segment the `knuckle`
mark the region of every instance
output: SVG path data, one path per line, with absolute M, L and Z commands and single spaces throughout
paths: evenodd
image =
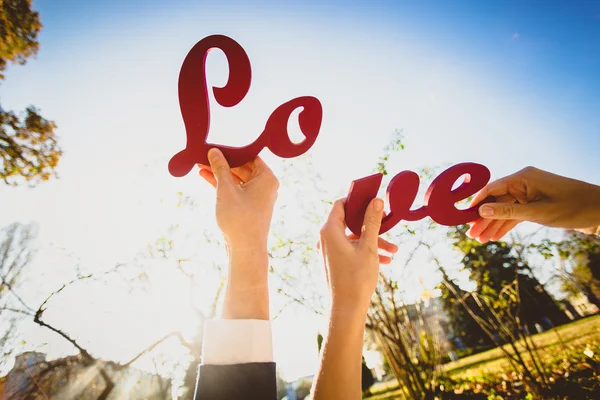
M 381 220 L 378 216 L 374 215 L 370 215 L 367 219 L 367 223 L 368 223 L 374 226 L 378 226 L 380 224 Z
M 524 168 L 520 171 L 524 174 L 529 175 L 536 172 L 537 170 L 537 168 L 532 166 L 528 166 Z
M 509 204 L 505 204 L 501 209 L 501 215 L 506 218 L 510 220 L 514 213 L 514 209 L 513 206 Z
M 329 232 L 329 225 L 326 223 L 321 227 L 320 232 L 320 236 L 323 238 L 327 236 Z
M 268 180 L 272 186 L 275 190 L 278 190 L 280 186 L 280 183 L 278 179 L 274 174 L 270 174 Z
M 218 165 L 213 168 L 214 175 L 222 175 L 226 173 L 228 169 L 226 166 L 222 165 Z

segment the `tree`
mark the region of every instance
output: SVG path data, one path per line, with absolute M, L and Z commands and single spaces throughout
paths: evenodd
M 474 298 L 470 297 L 468 292 L 459 287 L 454 280 L 445 275 L 442 283 L 438 287 L 442 294 L 442 307 L 449 317 L 449 323 L 454 334 L 454 339 L 466 347 L 473 349 L 493 347 L 493 343 L 481 328 L 477 322 L 472 318 L 457 298 L 463 298 L 465 302 L 469 303 L 469 308 L 476 309 L 476 304 L 474 304 Z
M 442 373 L 440 366 L 442 357 L 442 330 L 439 321 L 426 317 L 422 303 L 409 304 L 404 300 L 401 276 L 413 266 L 414 257 L 423 247 L 425 236 L 435 230 L 435 226 L 427 221 L 423 221 L 409 228 L 405 223 L 403 230 L 393 236 L 393 242 L 405 250 L 406 258 L 403 265 L 381 266 L 379 282 L 371 302 L 367 322 L 367 328 L 381 350 L 392 372 L 400 384 L 404 398 L 417 399 L 433 399 L 438 389 L 438 379 Z M 377 172 L 388 175 L 387 166 L 392 153 L 404 149 L 402 131 L 396 130 L 383 150 L 376 167 Z M 435 168 L 420 169 L 421 187 L 425 188 L 428 182 L 435 174 Z
M 469 271 L 470 279 L 476 283 L 477 287 L 476 292 L 481 295 L 494 295 L 499 293 L 516 278 L 518 279 L 518 286 L 521 303 L 518 310 L 519 317 L 524 327 L 535 333 L 537 323 L 546 328 L 566 323 L 570 321 L 553 298 L 546 292 L 543 286 L 533 274 L 531 269 L 527 262 L 521 259 L 511 244 L 504 242 L 490 242 L 482 244 L 466 236 L 467 225 L 449 228 L 449 235 L 454 245 L 462 254 L 462 260 L 463 268 Z
M 470 272 L 470 279 L 476 283 L 477 289 L 469 293 L 458 289 L 456 285 L 451 281 L 438 258 L 432 255 L 433 260 L 442 274 L 443 284 L 447 290 L 481 328 L 496 347 L 501 350 L 516 373 L 522 375 L 527 388 L 538 398 L 544 398 L 550 386 L 547 369 L 541 359 L 535 342 L 531 338 L 535 322 L 543 323 L 546 317 L 551 321 L 550 328 L 555 323 L 567 322 L 566 316 L 535 277 L 519 251 L 514 251 L 509 244 L 501 242 L 490 242 L 482 244 L 466 236 L 467 226 L 449 228 L 448 234 L 456 248 L 461 254 L 463 267 Z M 524 353 L 531 357 L 529 362 L 525 362 Z
M 144 349 L 128 361 L 124 363 L 102 360 L 81 344 L 81 340 L 75 337 L 65 330 L 44 318 L 45 313 L 55 298 L 73 285 L 86 281 L 100 279 L 92 274 L 83 275 L 78 272 L 76 277 L 50 292 L 38 307 L 31 307 L 21 294 L 21 289 L 25 290 L 25 273 L 35 253 L 33 242 L 35 235 L 31 227 L 20 224 L 13 224 L 2 230 L 0 236 L 0 313 L 2 322 L 7 320 L 9 314 L 23 318 L 28 318 L 40 327 L 53 332 L 71 344 L 78 353 L 74 356 L 48 362 L 42 358 L 27 366 L 27 373 L 32 374 L 32 379 L 19 385 L 19 393 L 25 398 L 36 398 L 33 393 L 38 393 L 41 386 L 56 387 L 56 380 L 53 374 L 58 373 L 68 381 L 83 371 L 90 371 L 94 374 L 88 377 L 95 380 L 88 383 L 100 391 L 96 400 L 107 400 L 115 388 L 118 377 L 145 354 L 150 353 L 160 344 L 172 337 L 179 339 L 182 344 L 187 343 L 179 331 L 171 332 Z M 13 355 L 11 337 L 11 333 L 16 327 L 15 323 L 8 326 L 0 326 L 4 331 L 4 336 L 0 340 L 4 354 Z M 119 271 L 122 265 L 117 266 L 98 275 L 105 276 Z M 164 394 L 163 398 L 167 396 L 168 386 L 161 389 Z
M 3 330 L 2 338 L 0 338 L 0 353 L 4 362 L 12 355 L 13 343 L 16 338 L 15 327 L 19 320 L 23 317 L 23 313 L 10 311 L 14 310 L 22 310 L 27 305 L 17 293 L 22 277 L 25 273 L 28 265 L 35 253 L 33 243 L 35 232 L 33 227 L 17 223 L 13 223 L 0 231 L 0 322 L 0 326 Z
M 571 274 L 571 279 L 563 282 L 562 288 L 570 297 L 574 297 L 582 293 L 587 297 L 588 301 L 596 306 L 600 307 L 600 277 L 597 276 L 597 271 L 591 267 L 591 265 L 587 263 L 581 263 L 574 266 Z
M 27 107 L 24 113 L 20 116 L 11 111 L 4 110 L 0 105 L 0 154 L 2 161 L 0 168 L 0 178 L 8 185 L 15 186 L 25 182 L 33 186 L 56 175 L 55 169 L 62 154 L 61 150 L 57 143 L 54 131 L 56 127 L 55 123 L 42 117 L 34 106 Z M 5 0 L 0 3 L 0 79 L 4 79 L 3 72 L 9 62 L 24 65 L 30 57 L 36 56 L 39 46 L 37 36 L 42 26 L 37 12 L 31 10 L 31 0 Z
M 558 277 L 563 281 L 562 289 L 571 297 L 581 294 L 585 296 L 589 302 L 600 308 L 600 240 L 597 236 L 578 233 L 573 233 L 568 235 L 565 240 L 555 243 L 550 241 L 546 241 L 545 246 L 558 252 L 560 259 L 567 262 L 568 266 L 560 265 Z

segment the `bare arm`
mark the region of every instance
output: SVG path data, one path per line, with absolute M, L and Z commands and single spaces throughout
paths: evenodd
M 600 234 L 600 186 L 550 173 L 533 167 L 528 167 L 518 172 L 487 184 L 475 197 L 472 204 L 477 204 L 489 195 L 496 197 L 498 203 L 489 203 L 480 207 L 479 211 L 481 218 L 473 222 L 468 235 L 482 242 L 490 240 L 499 240 L 519 223 L 525 221 L 535 222 L 545 226 L 579 230 L 591 234 Z
M 390 263 L 392 258 L 378 254 L 378 248 L 394 253 L 398 247 L 378 237 L 382 215 L 383 203 L 381 199 L 374 199 L 367 210 L 361 238 L 345 234 L 344 209 L 344 200 L 340 200 L 335 203 L 327 222 L 321 231 L 321 239 L 319 246 L 323 254 L 327 278 L 332 298 L 332 304 L 329 322 L 329 329 L 324 343 L 319 370 L 313 386 L 314 400 L 350 400 L 362 398 L 361 383 L 361 368 L 363 340 L 368 309 L 371 297 L 377 284 L 379 273 L 379 263 Z
M 269 320 L 268 267 L 267 239 L 275 201 L 277 196 L 278 181 L 266 164 L 259 158 L 243 166 L 231 169 L 220 151 L 213 149 L 209 153 L 210 166 L 201 166 L 200 175 L 217 189 L 217 203 L 216 208 L 217 222 L 225 237 L 229 256 L 229 269 L 222 318 L 227 319 L 250 319 Z

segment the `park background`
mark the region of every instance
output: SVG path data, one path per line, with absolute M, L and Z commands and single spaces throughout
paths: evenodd
M 170 396 L 189 396 L 191 366 L 200 360 L 199 347 L 203 320 L 218 312 L 226 258 L 214 219 L 214 191 L 193 172 L 179 180 L 168 175 L 168 158 L 184 147 L 185 135 L 177 98 L 177 77 L 184 56 L 199 39 L 218 32 L 236 39 L 250 56 L 253 78 L 250 92 L 240 105 L 226 110 L 213 103 L 210 140 L 239 146 L 253 141 L 274 108 L 295 96 L 312 95 L 322 100 L 324 115 L 320 136 L 306 156 L 282 161 L 265 150 L 262 154 L 282 183 L 270 244 L 272 309 L 276 361 L 283 381 L 298 382 L 314 373 L 318 361 L 317 338 L 326 328 L 323 270 L 314 248 L 321 222 L 332 201 L 348 192 L 350 182 L 380 169 L 388 172 L 385 182 L 404 169 L 419 171 L 425 184 L 446 166 L 469 160 L 487 165 L 496 179 L 529 165 L 596 184 L 600 183 L 600 4 L 595 1 L 382 1 L 360 2 L 122 1 L 88 2 L 39 0 L 31 5 L 40 14 L 39 51 L 23 65 L 8 64 L 0 89 L 3 115 L 12 110 L 17 116 L 32 104 L 42 116 L 55 122 L 60 162 L 45 182 L 10 176 L 0 188 L 4 249 L 26 249 L 19 275 L 7 270 L 14 257 L 6 252 L 0 267 L 4 280 L 0 297 L 3 355 L 0 376 L 15 371 L 19 395 L 43 396 L 30 375 L 38 373 L 55 398 L 99 397 L 108 378 L 118 384 L 108 396 L 150 398 L 144 390 L 159 390 Z M 422 395 L 439 390 L 447 359 L 424 362 L 420 334 L 428 331 L 410 307 L 444 309 L 441 266 L 463 291 L 481 292 L 487 283 L 477 282 L 463 258 L 465 245 L 475 245 L 456 232 L 425 221 L 396 226 L 388 236 L 401 250 L 384 274 L 397 285 L 397 309 L 412 315 L 403 330 L 416 332 L 411 338 L 395 338 L 414 353 L 405 361 L 418 364 L 430 387 L 418 389 Z M 597 310 L 588 298 L 597 290 L 598 265 L 593 271 L 586 261 L 598 245 L 586 238 L 524 224 L 506 241 L 507 257 L 532 267 L 522 274 L 533 277 L 561 310 L 568 306 L 557 301 L 572 300 L 584 316 Z M 520 371 L 513 377 L 481 377 L 480 386 L 453 382 L 459 391 L 479 391 L 487 396 L 509 384 L 502 396 L 538 395 L 552 386 L 548 376 L 540 389 Z M 596 381 L 598 339 L 592 334 L 577 341 L 565 360 L 581 360 Z M 393 370 L 381 355 L 382 345 L 372 332 L 365 343 L 366 364 L 394 378 Z M 208 56 L 208 85 L 224 85 L 228 73 L 224 56 L 216 50 Z M 440 355 L 462 356 L 447 326 L 438 344 Z M 408 395 L 392 383 L 384 385 L 390 399 Z M 478 346 L 465 346 L 470 352 L 494 347 L 483 334 Z M 34 321 L 36 310 L 51 295 L 43 313 L 44 327 Z M 301 139 L 296 121 L 290 118 L 291 138 Z M 561 376 L 580 364 L 561 361 Z M 489 295 L 502 310 L 505 292 Z M 74 377 L 65 366 L 54 365 L 47 360 L 69 360 Z M 128 368 L 144 378 L 122 378 Z M 587 317 L 588 329 L 594 334 L 598 323 Z M 543 332 L 555 325 L 533 321 Z M 8 6 L 28 1 L 3 1 L 3 14 Z M 510 279 L 497 281 L 503 287 L 512 288 Z M 12 131 L 3 118 L 2 134 Z M 554 337 L 547 343 L 568 346 Z M 21 369 L 13 360 L 23 353 Z M 494 248 L 482 248 L 485 260 Z M 127 369 L 122 366 L 143 352 Z M 165 337 L 155 348 L 143 351 Z M 472 370 L 472 380 L 482 375 Z

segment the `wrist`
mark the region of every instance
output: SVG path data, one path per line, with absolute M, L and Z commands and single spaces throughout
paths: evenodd
M 332 308 L 329 319 L 330 330 L 332 328 L 339 330 L 343 330 L 347 332 L 354 332 L 362 337 L 364 333 L 367 317 L 367 311 L 363 310 L 353 309 L 354 310 Z
M 239 238 L 235 238 L 230 236 L 225 235 L 225 241 L 228 252 L 230 253 L 234 252 L 239 253 L 247 253 L 251 254 L 256 253 L 261 251 L 267 252 L 267 238 L 260 235 L 247 236 Z
M 590 233 L 594 233 L 598 234 L 598 230 L 600 226 L 600 186 L 589 184 L 591 189 L 585 196 L 586 202 L 587 207 L 584 208 L 586 217 L 586 221 L 589 222 L 589 226 L 585 229 Z
M 350 301 L 339 301 L 334 298 L 331 308 L 330 312 L 330 316 L 332 319 L 336 319 L 361 320 L 365 320 L 367 315 L 370 302 L 362 300 Z
M 246 248 L 228 248 L 229 259 L 228 284 L 228 288 L 237 290 L 262 289 L 266 289 L 268 278 L 268 269 L 269 261 L 267 249 L 263 247 L 250 246 Z
M 265 246 L 250 245 L 243 248 L 228 245 L 229 261 L 229 267 L 223 315 L 224 319 L 254 319 L 269 320 L 268 267 L 269 263 L 268 254 Z

